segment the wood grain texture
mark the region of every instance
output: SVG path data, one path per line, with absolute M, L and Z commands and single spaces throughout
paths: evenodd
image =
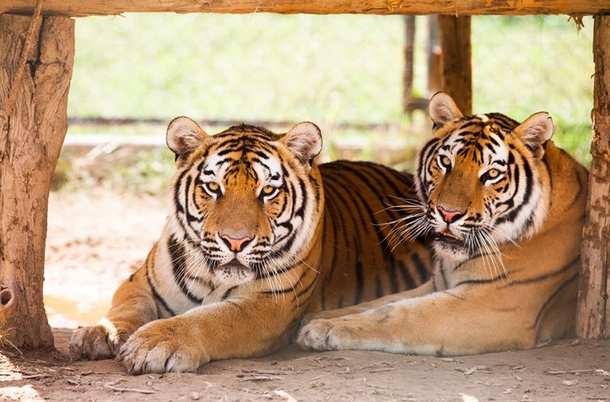
M 74 16 L 99 15 L 116 15 L 129 12 L 165 12 L 188 13 L 198 12 L 211 13 L 256 13 L 265 12 L 286 14 L 297 13 L 320 14 L 407 14 L 418 15 L 441 14 L 457 16 L 466 15 L 516 15 L 539 14 L 563 14 L 590 15 L 610 11 L 610 0 L 526 0 L 512 1 L 455 0 L 451 1 L 427 0 L 299 0 L 206 0 L 199 1 L 183 0 L 45 0 L 44 9 L 46 13 Z M 31 13 L 36 0 L 1 0 L 0 5 L 0 13 Z
M 610 261 L 610 16 L 595 16 L 593 52 L 595 62 L 593 124 L 593 136 L 591 145 L 592 161 L 590 171 L 586 221 L 583 232 L 582 261 L 577 328 L 578 335 L 584 338 L 598 339 L 610 336 L 610 309 L 608 305 L 608 292 L 610 288 L 610 277 L 608 273 Z
M 6 105 L 9 95 L 15 88 L 17 92 L 15 104 L 11 111 L 0 113 L 0 332 L 17 348 L 47 348 L 53 346 L 53 337 L 45 315 L 42 290 L 43 286 L 48 197 L 52 177 L 67 129 L 67 98 L 73 64 L 74 46 L 74 21 L 67 17 L 43 17 L 39 32 L 27 57 L 27 64 L 21 80 L 15 79 L 23 66 L 20 57 L 32 18 L 12 15 L 0 15 L 0 105 Z

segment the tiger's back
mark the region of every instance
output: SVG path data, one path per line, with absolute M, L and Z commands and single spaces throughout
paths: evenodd
M 395 227 L 412 215 L 413 210 L 407 207 L 399 208 L 395 206 L 417 199 L 413 176 L 372 162 L 337 161 L 319 165 L 323 182 L 325 203 L 324 224 L 322 238 L 323 248 L 321 260 L 321 272 L 316 292 L 311 301 L 310 312 L 344 307 L 368 301 L 389 294 L 417 287 L 429 278 L 431 267 L 431 250 L 425 238 L 417 238 L 412 241 L 403 241 L 401 233 Z

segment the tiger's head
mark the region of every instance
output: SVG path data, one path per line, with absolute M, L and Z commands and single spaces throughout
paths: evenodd
M 171 235 L 177 243 L 189 243 L 193 251 L 190 256 L 199 272 L 187 272 L 192 276 L 213 276 L 213 283 L 234 286 L 274 275 L 275 271 L 286 267 L 295 262 L 311 242 L 323 207 L 322 184 L 317 168 L 311 164 L 321 150 L 322 140 L 319 128 L 312 123 L 304 122 L 297 125 L 284 135 L 277 135 L 263 128 L 245 125 L 235 126 L 215 135 L 209 135 L 188 117 L 178 117 L 170 123 L 167 130 L 167 145 L 176 155 L 177 170 L 172 181 L 173 210 L 170 216 Z
M 434 249 L 441 258 L 449 258 L 457 262 L 465 260 L 476 254 L 497 254 L 499 245 L 531 236 L 539 229 L 547 213 L 550 189 L 548 171 L 543 160 L 546 143 L 553 135 L 553 122 L 546 112 L 536 113 L 520 124 L 507 116 L 498 113 L 464 116 L 447 94 L 439 93 L 430 100 L 429 113 L 433 123 L 433 138 L 426 143 L 419 155 L 417 177 L 417 188 L 425 210 L 422 219 L 426 231 L 435 234 Z

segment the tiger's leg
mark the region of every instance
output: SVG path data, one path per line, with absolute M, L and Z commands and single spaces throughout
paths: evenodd
M 183 372 L 193 370 L 203 364 L 213 360 L 233 358 L 245 358 L 259 356 L 269 353 L 285 345 L 296 328 L 296 319 L 290 305 L 272 297 L 259 295 L 214 303 L 194 308 L 183 314 L 169 318 L 156 320 L 145 325 L 136 331 L 122 347 L 118 356 L 118 360 L 130 374 L 174 372 Z
M 481 290 L 468 286 L 462 286 L 459 291 L 436 292 L 426 296 L 398 301 L 357 314 L 331 319 L 313 320 L 303 327 L 298 334 L 297 342 L 305 348 L 319 350 L 363 349 L 408 354 L 458 355 L 514 349 L 525 349 L 534 347 L 536 342 L 535 313 L 523 311 L 519 303 L 528 296 L 503 295 L 496 289 Z
M 423 296 L 431 293 L 435 291 L 435 288 L 433 280 L 429 280 L 416 288 L 401 292 L 387 295 L 370 301 L 338 309 L 326 310 L 310 313 L 305 316 L 301 322 L 303 326 L 308 322 L 317 319 L 327 319 L 334 318 L 361 313 L 368 310 L 408 298 L 413 298 Z
M 157 318 L 157 308 L 150 288 L 147 283 L 145 270 L 143 266 L 127 280 L 122 283 L 113 296 L 111 307 L 107 314 L 97 325 L 80 328 L 73 334 L 70 343 L 70 351 L 73 358 L 101 359 L 112 358 L 117 354 L 120 347 L 134 331 L 146 323 Z

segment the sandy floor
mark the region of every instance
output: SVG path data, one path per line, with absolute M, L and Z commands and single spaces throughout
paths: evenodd
M 164 200 L 129 197 L 53 194 L 50 203 L 45 296 L 51 324 L 55 329 L 57 353 L 30 353 L 23 356 L 15 351 L 4 351 L 0 358 L 0 400 L 17 401 L 171 401 L 221 400 L 226 401 L 501 401 L 610 401 L 610 341 L 597 342 L 565 340 L 532 351 L 503 353 L 453 358 L 394 355 L 374 352 L 334 352 L 320 353 L 304 352 L 293 346 L 264 359 L 218 361 L 204 366 L 197 373 L 129 376 L 114 361 L 72 362 L 67 358 L 67 343 L 73 327 L 94 322 L 102 316 L 118 283 L 140 264 L 162 227 L 165 214 Z

